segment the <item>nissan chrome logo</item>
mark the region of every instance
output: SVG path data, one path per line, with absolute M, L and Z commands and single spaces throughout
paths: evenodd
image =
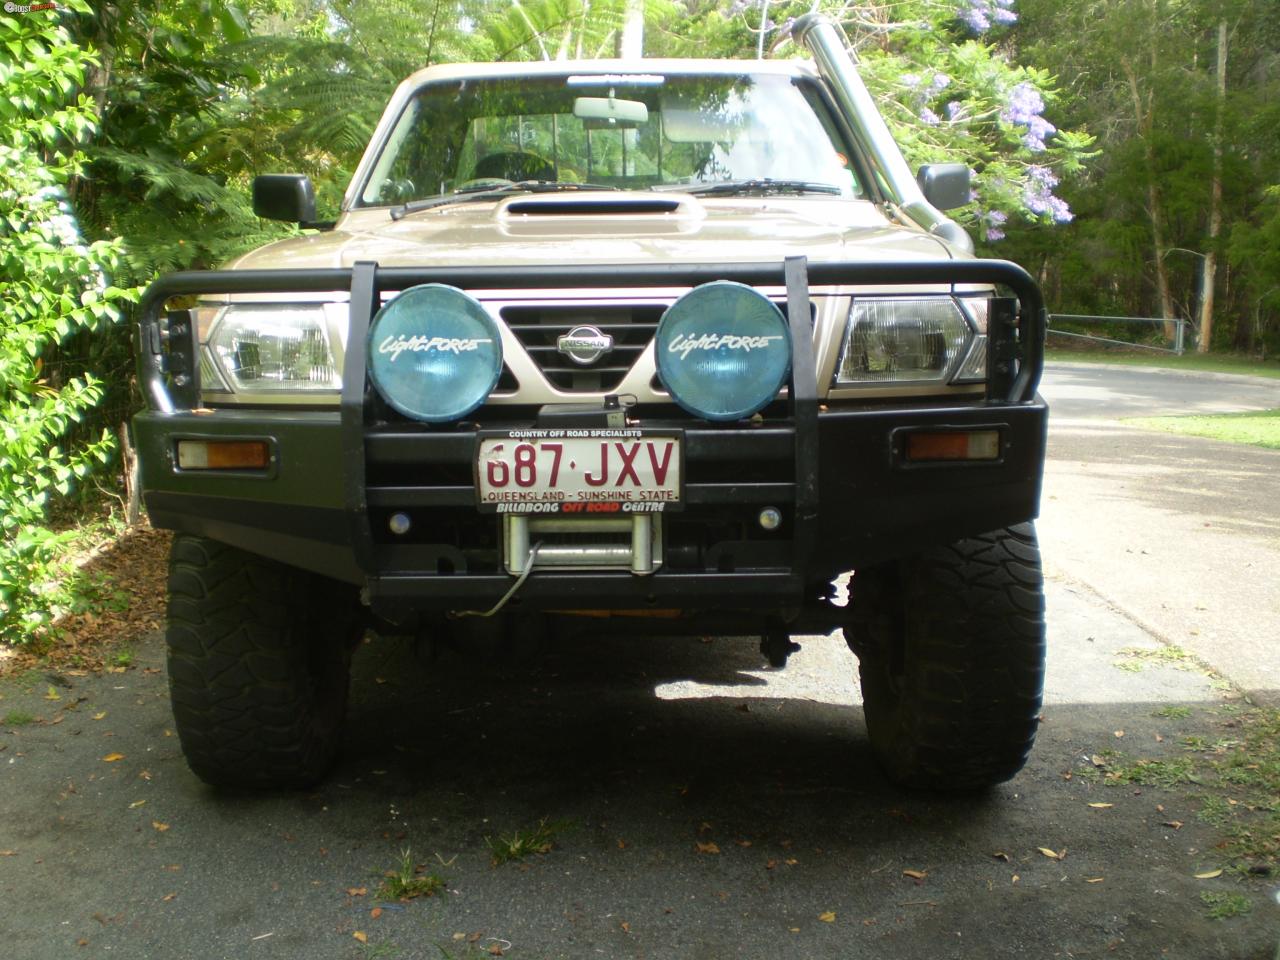
M 580 365 L 590 365 L 613 348 L 613 338 L 591 325 L 579 325 L 557 339 L 557 350 Z

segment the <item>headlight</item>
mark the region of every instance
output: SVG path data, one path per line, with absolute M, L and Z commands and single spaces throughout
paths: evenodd
M 495 386 L 502 371 L 501 339 L 496 323 L 478 302 L 458 289 L 439 284 L 426 284 L 410 288 L 383 306 L 371 323 L 369 335 L 369 375 L 377 390 L 391 407 L 413 419 L 436 423 L 458 420 L 482 404 Z
M 852 305 L 836 375 L 836 385 L 945 384 L 951 380 L 962 362 L 968 368 L 975 336 L 972 323 L 953 298 L 948 297 L 855 299 Z
M 750 416 L 771 402 L 786 381 L 791 364 L 791 344 L 787 322 L 776 305 L 750 287 L 727 281 L 716 281 L 695 288 L 667 309 L 660 320 L 655 339 L 656 365 L 661 381 L 676 402 L 691 414 L 713 421 L 728 421 Z
M 208 342 L 209 353 L 202 357 L 202 380 L 207 390 L 229 389 L 235 393 L 260 394 L 308 393 L 337 393 L 342 385 L 330 340 L 329 327 L 323 305 L 233 304 L 222 310 L 213 323 Z

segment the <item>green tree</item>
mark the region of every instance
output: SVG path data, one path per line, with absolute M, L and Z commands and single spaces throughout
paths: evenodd
M 0 272 L 0 306 L 6 321 L 0 328 L 0 642 L 26 642 L 50 622 L 61 594 L 62 548 L 70 535 L 53 532 L 45 519 L 52 497 L 68 494 L 76 483 L 109 460 L 113 438 L 105 430 L 94 440 L 70 446 L 72 428 L 101 399 L 101 383 L 94 375 L 66 376 L 57 363 L 58 346 L 73 336 L 102 330 L 115 320 L 115 307 L 134 295 L 112 285 L 109 278 L 118 265 L 120 242 L 83 243 L 65 200 L 65 188 L 84 162 L 78 145 L 94 130 L 93 100 L 76 92 L 92 59 L 48 13 L 0 18 L 0 45 L 12 58 L 0 63 Z M 69 7 L 86 12 L 84 0 L 70 0 Z
M 1001 240 L 1010 218 L 1046 225 L 1070 222 L 1073 213 L 1055 190 L 1063 180 L 1077 175 L 1091 154 L 1092 136 L 1053 125 L 1046 115 L 1056 99 L 1054 79 L 1047 71 L 1014 63 L 1007 30 L 1018 20 L 1011 0 L 823 0 L 816 6 L 843 27 L 861 73 L 908 160 L 914 165 L 947 160 L 967 162 L 975 172 L 975 199 L 957 215 L 978 231 L 980 240 Z M 813 8 L 811 2 L 737 2 L 731 4 L 695 3 L 690 16 L 664 25 L 657 45 L 678 54 L 749 57 L 761 51 L 777 56 L 803 55 L 789 39 L 793 19 Z

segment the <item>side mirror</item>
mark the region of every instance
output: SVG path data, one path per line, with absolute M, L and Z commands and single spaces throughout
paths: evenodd
M 261 218 L 297 223 L 314 223 L 316 219 L 316 205 L 314 188 L 308 176 L 297 174 L 267 174 L 254 177 L 252 192 L 253 212 Z
M 960 207 L 970 202 L 971 186 L 971 174 L 968 165 L 957 163 L 922 165 L 917 175 L 917 182 L 921 189 L 927 202 L 937 209 L 944 211 Z

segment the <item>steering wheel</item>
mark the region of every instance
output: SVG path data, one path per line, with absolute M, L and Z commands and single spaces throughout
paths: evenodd
M 555 168 L 549 161 L 537 154 L 529 151 L 501 151 L 486 156 L 477 161 L 474 171 L 477 178 L 500 177 L 514 181 L 533 180 L 555 180 Z

